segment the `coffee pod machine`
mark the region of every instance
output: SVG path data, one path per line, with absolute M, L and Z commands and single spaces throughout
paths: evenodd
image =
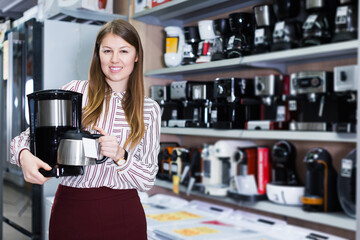
M 216 36 L 219 36 L 215 39 L 214 48 L 214 52 L 212 56 L 211 61 L 221 60 L 227 58 L 226 55 L 226 51 L 228 40 L 231 34 L 230 26 L 228 18 L 218 18 L 220 19 L 215 19 L 213 23 Z
M 272 4 L 266 4 L 262 5 L 258 5 L 253 7 L 253 9 L 255 16 L 256 25 L 254 41 L 254 53 L 260 53 L 269 52 L 272 42 L 272 36 L 274 27 L 276 20 L 276 19 Z
M 200 35 L 201 40 L 199 44 L 198 53 L 198 58 L 195 63 L 205 63 L 210 62 L 215 51 L 215 42 L 218 37 L 215 33 L 214 28 L 213 20 L 203 20 L 198 22 L 199 33 Z
M 234 13 L 229 15 L 229 19 L 230 27 L 232 33 L 228 41 L 226 52 L 227 52 L 227 58 L 235 58 L 250 55 L 253 50 L 254 44 L 254 37 L 255 25 L 254 14 L 250 13 L 242 12 Z
M 164 57 L 165 65 L 168 67 L 175 67 L 181 65 L 183 58 L 183 50 L 185 42 L 184 38 L 185 39 L 183 31 L 180 27 L 174 26 L 169 26 L 164 28 L 165 34 L 166 32 L 165 51 Z
M 307 17 L 302 27 L 303 31 L 303 45 L 306 46 L 318 45 L 330 42 L 332 38 L 334 29 L 334 24 L 336 4 L 335 0 L 306 0 L 306 7 Z
M 301 10 L 302 6 L 301 1 L 297 0 L 275 0 L 273 5 L 275 14 L 277 18 L 277 22 L 275 24 L 272 37 L 273 41 L 271 47 L 271 51 L 286 50 L 296 48 L 301 46 L 302 29 L 301 28 L 302 21 Z
M 306 164 L 305 192 L 302 198 L 303 210 L 313 212 L 329 212 L 336 211 L 340 209 L 337 192 L 337 174 L 332 164 L 332 159 L 330 153 L 326 149 L 322 148 L 311 148 L 307 153 L 304 159 L 304 163 Z
M 286 96 L 289 94 L 290 84 L 288 75 L 280 75 L 270 74 L 272 75 L 255 76 L 255 95 L 261 100 L 257 102 L 260 104 L 260 119 L 255 121 L 248 121 L 246 124 L 246 129 L 251 130 L 265 130 L 284 129 L 288 129 L 289 119 L 289 111 L 287 103 L 284 98 Z
M 200 41 L 201 41 L 199 33 L 198 26 L 188 26 L 183 28 L 185 39 L 185 44 L 183 50 L 183 56 L 182 65 L 187 65 L 196 63 L 196 62 L 198 55 L 198 46 Z
M 101 135 L 96 136 L 81 130 L 82 98 L 82 94 L 77 92 L 62 90 L 44 90 L 35 92 L 27 95 L 29 104 L 30 122 L 30 149 L 33 154 L 51 166 L 53 170 L 47 171 L 43 169 L 38 170 L 46 177 L 76 176 L 84 173 L 83 166 L 104 162 L 97 162 L 97 158 L 91 158 L 85 155 L 82 141 L 83 137 L 95 140 Z
M 211 127 L 218 129 L 244 129 L 246 121 L 259 119 L 259 105 L 253 104 L 252 100 L 255 99 L 254 92 L 254 83 L 253 79 L 239 78 L 216 78 L 214 84 L 214 100 L 211 109 Z
M 334 130 L 338 132 L 356 132 L 356 127 L 357 119 L 356 121 L 357 98 L 358 69 L 358 65 L 349 65 L 345 66 L 338 66 L 334 68 L 334 93 L 342 100 L 341 109 L 341 118 L 340 122 L 335 123 Z
M 333 42 L 347 41 L 350 40 L 357 39 L 358 29 L 358 1 L 354 0 L 339 0 L 339 4 L 336 11 L 335 22 L 335 28 L 334 35 L 332 39 Z
M 356 155 L 356 149 L 353 149 L 347 156 L 343 158 L 341 162 L 341 166 L 339 174 L 337 181 L 337 186 L 338 192 L 337 192 L 340 204 L 345 213 L 350 217 L 356 219 L 356 174 L 357 170 Z

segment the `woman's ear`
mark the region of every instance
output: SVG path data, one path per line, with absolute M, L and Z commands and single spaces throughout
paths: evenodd
M 136 55 L 135 62 L 138 62 L 138 55 Z

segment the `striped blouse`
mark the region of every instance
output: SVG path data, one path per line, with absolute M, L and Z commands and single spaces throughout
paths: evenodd
M 71 187 L 82 188 L 96 188 L 105 186 L 114 189 L 136 189 L 140 191 L 149 191 L 154 184 L 156 174 L 158 170 L 158 155 L 160 147 L 160 135 L 161 115 L 159 106 L 156 102 L 149 98 L 145 97 L 144 104 L 144 112 L 145 134 L 140 143 L 133 150 L 128 150 L 128 159 L 124 165 L 118 166 L 110 157 L 105 163 L 96 165 L 84 166 L 84 175 L 63 177 L 60 184 Z M 110 135 L 116 136 L 121 146 L 123 146 L 127 137 L 130 132 L 130 127 L 125 118 L 125 114 L 121 102 L 124 93 L 120 93 L 112 92 L 107 119 L 103 112 L 100 117 L 97 126 L 103 129 Z M 24 149 L 29 149 L 30 138 L 29 137 L 30 130 L 28 129 L 12 140 L 10 149 L 12 156 L 11 163 L 19 165 L 19 152 Z M 64 89 L 79 92 L 83 94 L 82 106 L 84 107 L 87 103 L 88 81 L 84 81 L 74 80 L 62 88 Z

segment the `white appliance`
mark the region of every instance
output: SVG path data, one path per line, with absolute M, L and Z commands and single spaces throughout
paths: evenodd
M 166 34 L 166 44 L 165 42 L 166 47 L 164 57 L 165 65 L 168 67 L 175 67 L 180 65 L 182 61 L 183 57 L 183 49 L 185 42 L 185 37 L 182 28 L 175 26 L 169 26 L 164 28 L 164 30 Z

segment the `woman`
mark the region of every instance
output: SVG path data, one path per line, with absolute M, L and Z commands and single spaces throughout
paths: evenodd
M 160 109 L 156 102 L 144 96 L 143 69 L 143 52 L 140 38 L 134 27 L 124 20 L 115 20 L 104 25 L 97 35 L 88 81 L 72 81 L 62 89 L 80 92 L 83 94 L 83 103 L 82 125 L 84 129 L 93 132 L 97 131 L 103 135 L 100 139 L 101 153 L 109 158 L 105 163 L 84 167 L 84 175 L 68 177 L 63 177 L 56 193 L 50 221 L 49 240 L 66 239 L 110 239 L 143 240 L 147 239 L 145 215 L 136 190 L 147 191 L 153 186 L 158 168 L 157 163 L 157 156 L 159 151 L 160 129 Z M 11 145 L 12 161 L 22 167 L 25 180 L 31 183 L 42 184 L 49 180 L 39 173 L 39 169 L 51 170 L 50 166 L 29 152 L 29 129 L 13 140 Z

